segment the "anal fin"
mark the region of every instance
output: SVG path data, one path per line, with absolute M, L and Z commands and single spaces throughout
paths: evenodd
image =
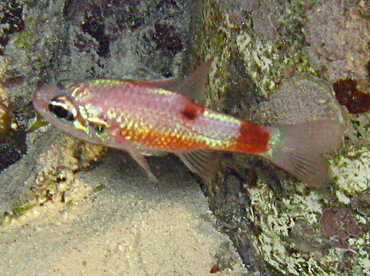
M 219 153 L 214 151 L 206 150 L 196 150 L 198 151 L 193 151 L 181 153 L 176 153 L 176 154 L 190 170 L 194 173 L 198 175 L 205 180 L 212 180 L 215 176 L 219 163 Z

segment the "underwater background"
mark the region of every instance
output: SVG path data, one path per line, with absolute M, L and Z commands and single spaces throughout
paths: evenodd
M 367 1 L 353 0 L 304 1 L 234 0 L 131 0 L 127 1 L 69 0 L 1 0 L 0 5 L 0 215 L 1 247 L 0 271 L 5 275 L 79 272 L 89 275 L 107 272 L 113 273 L 177 275 L 217 273 L 231 275 L 365 275 L 370 274 L 370 189 L 370 133 L 370 49 L 370 9 Z M 99 77 L 141 79 L 187 76 L 198 65 L 211 56 L 215 58 L 209 76 L 207 106 L 243 119 L 266 125 L 289 124 L 326 118 L 338 120 L 347 125 L 343 149 L 326 157 L 332 171 L 332 182 L 321 186 L 308 186 L 260 158 L 238 154 L 223 154 L 221 170 L 214 182 L 199 182 L 173 157 L 154 157 L 150 161 L 161 182 L 158 186 L 149 183 L 142 172 L 127 155 L 95 145 L 85 143 L 49 126 L 32 127 L 36 114 L 32 106 L 32 94 L 43 85 L 63 79 L 90 79 Z

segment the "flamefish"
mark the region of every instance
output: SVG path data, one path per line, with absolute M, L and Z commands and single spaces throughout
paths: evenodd
M 343 125 L 337 120 L 320 120 L 292 125 L 264 126 L 214 111 L 204 106 L 203 92 L 199 93 L 197 102 L 188 96 L 204 89 L 207 76 L 212 60 L 208 60 L 192 74 L 183 80 L 168 79 L 150 80 L 100 79 L 81 81 L 52 83 L 40 89 L 34 94 L 33 103 L 36 110 L 47 121 L 58 128 L 80 139 L 90 142 L 128 151 L 129 153 L 147 173 L 151 181 L 157 181 L 145 159 L 146 155 L 165 153 L 174 153 L 183 161 L 190 170 L 204 179 L 211 179 L 215 173 L 215 151 L 226 151 L 259 155 L 269 160 L 303 181 L 314 184 L 323 183 L 328 177 L 328 167 L 322 155 L 327 152 L 337 149 L 341 144 L 343 135 Z

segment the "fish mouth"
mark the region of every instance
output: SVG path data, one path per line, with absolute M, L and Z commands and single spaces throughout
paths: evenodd
M 48 113 L 49 113 L 48 108 L 48 106 L 51 100 L 55 97 L 59 95 L 63 95 L 64 93 L 63 92 L 56 83 L 52 83 L 45 86 L 38 90 L 34 93 L 32 101 L 33 101 L 33 105 L 37 112 L 41 115 L 45 117 L 47 117 Z

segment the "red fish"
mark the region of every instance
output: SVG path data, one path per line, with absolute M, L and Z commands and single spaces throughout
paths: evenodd
M 76 137 L 90 142 L 128 151 L 132 156 L 148 174 L 151 180 L 156 181 L 155 177 L 151 172 L 144 156 L 164 152 L 173 153 L 180 157 L 190 170 L 205 179 L 211 179 L 215 172 L 215 151 L 227 151 L 259 155 L 271 161 L 303 181 L 316 184 L 326 181 L 328 174 L 328 166 L 322 157 L 323 153 L 336 149 L 340 146 L 343 134 L 343 125 L 336 120 L 322 120 L 298 124 L 272 127 L 260 125 L 211 110 L 186 96 L 198 90 L 202 90 L 212 61 L 210 60 L 199 67 L 196 71 L 181 82 L 173 79 L 139 81 L 118 79 L 98 79 L 83 81 L 49 84 L 36 92 L 33 99 L 34 107 L 45 119 L 58 128 Z

